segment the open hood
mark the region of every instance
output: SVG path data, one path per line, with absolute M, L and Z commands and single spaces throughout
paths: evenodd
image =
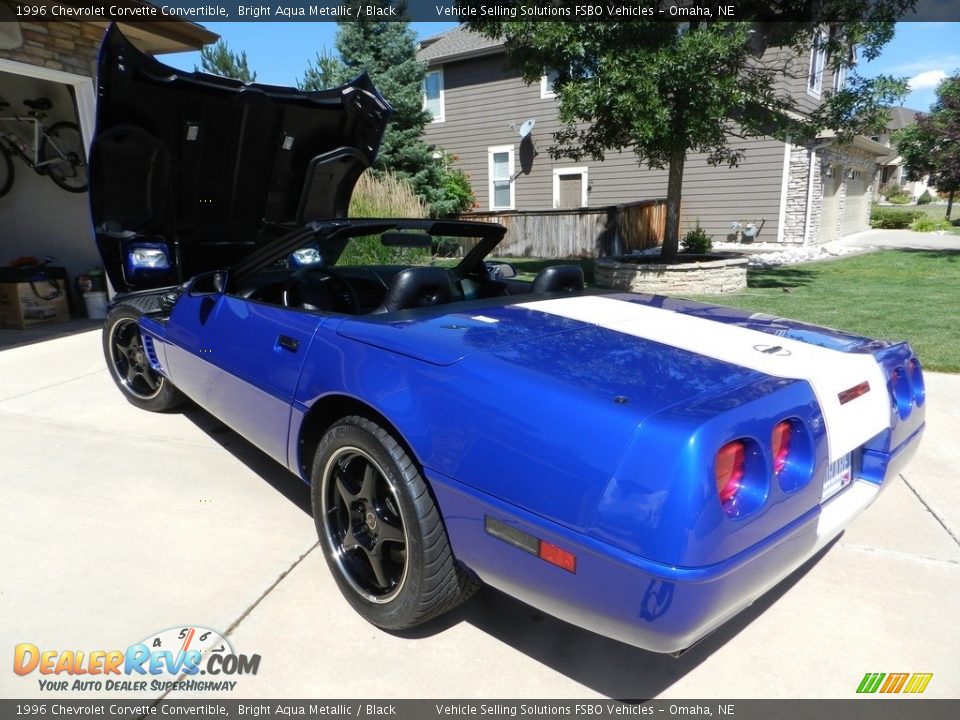
M 137 50 L 114 25 L 106 33 L 99 57 L 97 122 L 90 157 L 90 201 L 98 248 L 114 288 L 127 291 L 174 285 L 200 272 L 228 267 L 295 227 L 317 219 L 345 217 L 355 182 L 375 158 L 392 109 L 364 74 L 342 87 L 310 92 L 176 70 Z

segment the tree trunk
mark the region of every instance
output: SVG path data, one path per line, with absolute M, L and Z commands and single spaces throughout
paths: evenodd
M 667 196 L 667 209 L 665 225 L 665 234 L 662 245 L 660 257 L 663 263 L 674 263 L 677 259 L 680 235 L 682 185 L 686 150 L 672 150 L 669 165 Z
M 948 202 L 946 212 L 946 219 L 949 220 L 951 219 L 951 215 L 954 198 L 955 191 L 951 190 L 948 198 Z

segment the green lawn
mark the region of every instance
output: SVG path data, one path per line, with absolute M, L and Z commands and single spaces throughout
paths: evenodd
M 729 296 L 701 296 L 694 299 L 764 312 L 861 334 L 872 338 L 909 341 L 926 369 L 960 373 L 960 251 L 889 250 L 826 262 L 809 263 L 748 271 L 748 289 Z

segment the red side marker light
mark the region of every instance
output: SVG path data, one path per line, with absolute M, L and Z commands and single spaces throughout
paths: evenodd
M 540 540 L 539 553 L 539 557 L 543 560 L 571 573 L 576 573 L 576 556 L 572 553 L 544 540 Z
M 841 405 L 843 405 L 865 394 L 870 391 L 870 387 L 869 382 L 865 381 L 861 383 L 838 393 L 838 398 Z

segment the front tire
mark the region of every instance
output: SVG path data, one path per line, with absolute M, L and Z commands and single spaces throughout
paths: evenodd
M 369 622 L 386 630 L 401 630 L 419 625 L 465 601 L 478 588 L 478 582 L 455 562 L 442 520 L 425 482 L 415 463 L 391 434 L 370 419 L 351 415 L 332 426 L 320 440 L 312 470 L 312 506 L 320 543 L 340 591 L 355 610 Z
M 126 399 L 132 404 L 142 409 L 155 412 L 164 412 L 179 406 L 185 399 L 169 380 L 155 371 L 150 365 L 139 325 L 142 313 L 130 305 L 118 305 L 109 312 L 103 330 L 102 341 L 103 351 L 110 375 Z

